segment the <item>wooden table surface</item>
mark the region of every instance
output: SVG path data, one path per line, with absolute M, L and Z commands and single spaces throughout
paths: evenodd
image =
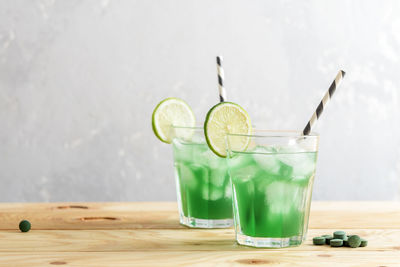
M 240 246 L 235 243 L 233 229 L 209 230 L 187 228 L 178 224 L 177 204 L 169 202 L 137 202 L 129 203 L 0 203 L 0 266 L 150 266 L 271 266 L 275 265 L 284 266 L 400 266 L 400 202 L 313 202 L 307 242 L 298 247 L 279 249 L 258 249 Z M 333 232 L 335 230 L 344 230 L 351 234 L 357 234 L 369 240 L 369 246 L 362 248 L 332 248 L 328 246 L 312 246 L 312 237 Z M 18 224 L 21 219 L 28 219 L 32 224 L 31 232 L 19 233 Z

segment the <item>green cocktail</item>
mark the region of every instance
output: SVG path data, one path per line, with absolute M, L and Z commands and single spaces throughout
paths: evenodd
M 209 148 L 204 138 L 203 128 L 199 127 L 172 127 L 175 132 L 173 142 L 175 176 L 176 180 L 178 201 L 181 223 L 190 227 L 209 228 L 221 228 L 233 226 L 232 203 L 232 196 L 231 185 L 227 169 L 226 159 L 216 156 Z
M 308 226 L 309 213 L 315 170 L 318 147 L 318 136 L 314 135 L 303 137 L 291 132 L 263 132 L 248 136 L 250 146 L 244 151 L 236 151 L 231 146 L 228 155 L 228 166 L 232 183 L 236 237 L 238 243 L 251 246 L 262 247 L 283 247 L 299 245 L 305 238 Z M 228 144 L 235 138 L 243 138 L 243 135 L 228 135 Z

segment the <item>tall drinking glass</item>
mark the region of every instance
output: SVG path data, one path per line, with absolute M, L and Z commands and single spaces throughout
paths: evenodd
M 236 239 L 239 244 L 257 247 L 264 247 L 279 248 L 299 245 L 305 240 L 308 227 L 309 214 L 318 148 L 319 136 L 315 134 L 302 136 L 300 132 L 284 131 L 255 131 L 254 135 L 237 135 L 231 134 L 227 135 L 228 157 L 228 169 L 232 183 L 235 228 L 236 234 Z M 250 143 L 245 151 L 237 151 L 234 144 L 242 144 L 243 140 Z
M 232 196 L 231 185 L 227 169 L 227 164 L 226 159 L 216 156 L 209 148 L 205 140 L 203 127 L 183 127 L 173 126 L 174 135 L 173 144 L 175 176 L 177 189 L 177 195 L 180 217 L 180 223 L 189 227 L 202 228 L 224 228 L 233 226 Z

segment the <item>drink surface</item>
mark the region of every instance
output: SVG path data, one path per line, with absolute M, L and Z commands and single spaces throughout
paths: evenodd
M 289 149 L 283 148 L 272 148 L 258 147 L 253 151 L 248 153 L 244 152 L 233 152 L 228 161 L 230 175 L 232 179 L 236 227 L 237 233 L 252 237 L 262 237 L 277 238 L 298 237 L 302 239 L 307 230 L 312 188 L 316 162 L 317 152 L 293 152 Z
M 175 138 L 173 142 L 175 176 L 177 181 L 178 201 L 182 213 L 187 217 L 202 219 L 232 219 L 232 196 L 231 185 L 227 169 L 226 159 L 216 156 L 208 147 L 204 140 L 197 142 L 185 142 Z

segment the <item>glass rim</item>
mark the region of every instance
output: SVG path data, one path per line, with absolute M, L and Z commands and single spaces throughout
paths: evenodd
M 297 138 L 301 137 L 308 138 L 319 138 L 319 133 L 315 132 L 311 132 L 307 135 L 303 135 L 301 131 L 295 130 L 279 130 L 255 129 L 253 127 L 253 133 L 249 134 L 244 134 L 228 133 L 227 132 L 226 137 L 230 136 L 234 137 L 235 136 L 241 136 L 259 138 Z M 172 125 L 171 128 L 175 129 L 198 130 L 203 130 L 204 128 L 205 127 L 199 125 L 193 126 L 186 126 Z
M 319 138 L 320 135 L 316 132 L 311 132 L 311 133 L 307 135 L 303 135 L 301 131 L 295 130 L 272 130 L 258 129 L 254 129 L 252 134 L 243 134 L 227 133 L 227 137 L 230 136 L 234 137 L 235 136 L 241 136 L 259 138 L 296 138 L 300 137 L 311 138 Z M 287 134 L 282 134 L 282 133 L 286 133 Z

